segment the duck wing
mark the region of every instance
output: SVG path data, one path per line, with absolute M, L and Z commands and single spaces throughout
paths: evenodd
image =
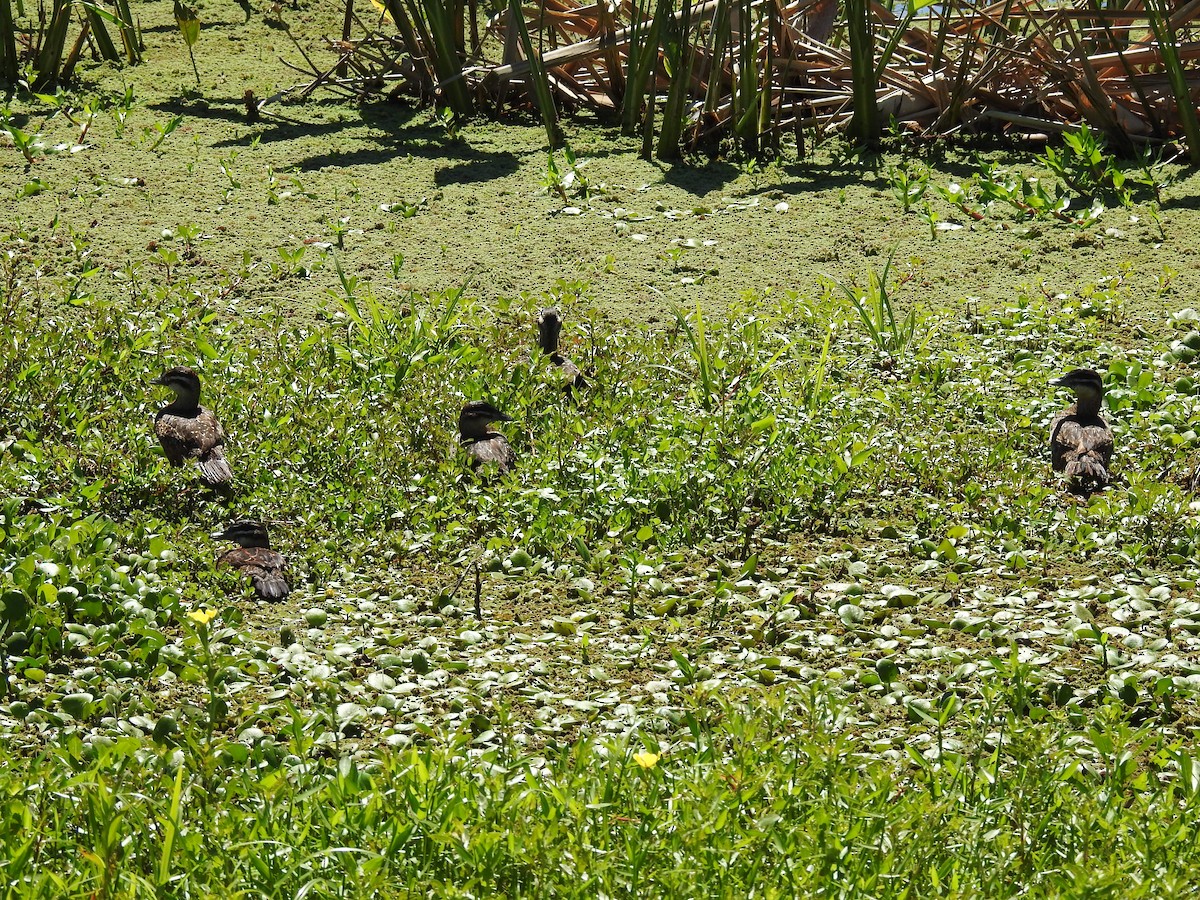
M 233 474 L 224 455 L 225 432 L 212 411 L 199 406 L 193 414 L 182 414 L 167 407 L 158 414 L 155 421 L 155 432 L 171 465 L 180 467 L 186 459 L 195 459 L 199 464 L 202 480 L 211 486 L 220 485 L 232 480 Z
M 483 465 L 495 465 L 502 474 L 515 466 L 516 460 L 516 454 L 503 435 L 495 433 L 487 437 L 470 442 L 465 445 L 468 453 L 471 458 L 472 467 L 477 468 Z
M 577 366 L 568 357 L 556 352 L 549 356 L 553 364 L 559 368 L 564 390 L 569 393 L 574 389 L 585 390 L 589 387 L 588 383 Z
M 289 575 L 285 558 L 280 553 L 266 548 L 254 547 L 247 548 L 237 547 L 226 552 L 218 559 L 217 566 L 229 566 L 249 577 L 256 594 L 261 600 L 278 601 L 285 599 L 290 592 Z
M 1052 454 L 1054 471 L 1064 471 L 1067 475 L 1107 482 L 1109 465 L 1113 450 L 1113 435 L 1104 420 L 1083 420 L 1073 415 L 1065 415 L 1055 420 L 1052 433 Z

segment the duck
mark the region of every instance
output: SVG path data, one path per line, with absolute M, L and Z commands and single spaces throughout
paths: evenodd
M 1102 488 L 1110 482 L 1109 466 L 1114 446 L 1112 431 L 1100 414 L 1104 391 L 1103 379 L 1096 371 L 1089 369 L 1075 369 L 1050 383 L 1056 386 L 1070 388 L 1075 392 L 1076 400 L 1054 418 L 1051 424 L 1051 439 L 1052 467 L 1055 472 L 1063 472 L 1070 478 L 1073 488 L 1087 492 Z
M 467 403 L 461 411 L 458 424 L 461 442 L 470 457 L 472 468 L 478 468 L 483 465 L 495 465 L 502 475 L 515 466 L 517 456 L 503 434 L 489 427 L 494 422 L 509 422 L 513 419 L 488 402 L 475 400 Z
M 291 590 L 286 561 L 283 555 L 271 548 L 268 530 L 265 524 L 258 520 L 244 519 L 231 522 L 216 538 L 233 541 L 239 546 L 224 552 L 217 560 L 217 567 L 228 566 L 249 577 L 256 595 L 260 600 L 283 601 L 289 594 Z
M 180 468 L 187 459 L 194 459 L 198 464 L 201 480 L 210 487 L 219 487 L 228 484 L 234 476 L 224 453 L 225 432 L 213 412 L 199 404 L 201 385 L 199 377 L 195 371 L 185 366 L 175 366 L 151 383 L 169 387 L 175 394 L 175 399 L 159 411 L 155 420 L 154 430 L 171 466 Z
M 558 307 L 547 307 L 540 311 L 537 318 L 539 346 L 551 363 L 559 369 L 564 392 L 571 394 L 574 389 L 584 390 L 589 386 L 577 366 L 558 350 L 563 318 Z

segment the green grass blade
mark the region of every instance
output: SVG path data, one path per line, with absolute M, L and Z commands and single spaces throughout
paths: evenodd
M 129 0 L 115 0 L 115 6 L 117 10 L 118 26 L 128 63 L 138 63 L 142 59 L 138 36 L 136 31 L 135 22 L 129 4 Z
M 1176 100 L 1176 110 L 1182 126 L 1188 150 L 1189 160 L 1193 166 L 1200 165 L 1200 126 L 1186 73 L 1179 55 L 1177 35 L 1171 17 L 1172 7 L 1164 0 L 1147 0 L 1146 7 L 1151 27 L 1160 51 L 1164 68 Z
M 183 782 L 185 767 L 180 765 L 177 770 L 168 813 L 162 822 L 163 836 L 162 848 L 158 866 L 157 887 L 162 887 L 169 883 L 171 870 L 170 865 L 176 839 L 178 835 L 181 818 L 181 802 Z
M 116 62 L 120 60 L 120 55 L 105 25 L 106 21 L 118 27 L 122 24 L 120 19 L 109 11 L 89 2 L 82 2 L 81 4 L 90 26 L 92 35 L 103 59 Z
M 563 144 L 563 136 L 558 121 L 549 79 L 540 53 L 533 45 L 523 12 L 520 0 L 509 0 L 510 26 L 517 28 L 522 49 L 530 66 L 529 77 L 535 102 L 541 116 L 549 145 L 552 150 L 561 148 Z
M 16 37 L 12 12 L 11 0 L 0 0 L 0 83 L 10 88 L 15 87 L 18 81 L 19 63 L 17 52 Z
M 41 51 L 35 61 L 34 68 L 38 74 L 32 85 L 33 91 L 44 91 L 52 87 L 57 83 L 74 0 L 57 0 L 53 7 L 51 22 L 45 36 Z
M 651 86 L 658 63 L 660 48 L 660 37 L 664 22 L 672 12 L 671 0 L 657 0 L 654 13 L 648 24 L 642 21 L 636 33 L 637 41 L 631 40 L 629 47 L 629 68 L 627 76 L 621 129 L 627 134 L 636 134 L 647 102 L 646 95 Z M 634 15 L 638 14 L 640 7 L 635 7 Z
M 663 52 L 663 62 L 670 80 L 667 98 L 662 113 L 662 119 L 657 148 L 657 156 L 661 159 L 677 159 L 681 152 L 681 141 L 691 88 L 694 53 L 691 44 L 691 0 L 684 0 L 681 18 L 670 17 L 664 29 Z
M 456 30 L 456 20 L 449 6 L 432 0 L 423 0 L 420 7 L 427 30 L 427 42 L 424 48 L 425 53 L 432 57 L 433 67 L 450 108 L 456 115 L 469 115 L 473 109 L 473 104 L 462 75 L 462 63 L 459 48 L 460 42 Z
M 866 0 L 846 0 L 847 27 L 851 59 L 851 66 L 853 82 L 852 91 L 854 113 L 849 128 L 849 134 L 852 140 L 860 145 L 873 146 L 877 144 L 880 136 L 880 120 L 876 94 L 877 85 L 874 52 L 873 21 L 871 17 L 871 4 Z

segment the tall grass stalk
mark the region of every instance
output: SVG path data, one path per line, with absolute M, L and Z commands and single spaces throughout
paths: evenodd
M 911 309 L 902 320 L 896 317 L 888 290 L 888 279 L 895 252 L 893 249 L 881 274 L 876 272 L 874 267 L 868 266 L 866 287 L 861 287 L 830 279 L 850 301 L 871 341 L 879 351 L 890 354 L 902 352 L 910 346 L 917 337 L 918 321 L 915 309 Z M 927 334 L 922 344 L 929 340 L 932 334 Z
M 81 4 L 97 48 L 102 58 L 109 61 L 118 61 L 121 57 L 105 25 L 106 21 L 119 27 L 123 23 L 109 11 L 89 2 L 85 2 Z
M 564 140 L 558 121 L 548 75 L 539 50 L 534 47 L 524 16 L 520 0 L 509 0 L 509 23 L 518 30 L 519 38 L 523 52 L 530 66 L 530 70 L 528 74 L 536 107 L 539 111 L 551 150 L 559 149 L 563 146 Z
M 46 32 L 43 44 L 34 64 L 37 75 L 32 85 L 33 91 L 45 91 L 57 84 L 65 46 L 74 0 L 55 0 L 49 27 Z
M 129 4 L 129 0 L 115 0 L 115 5 L 120 24 L 119 31 L 128 61 L 132 63 L 139 63 L 142 58 L 141 54 L 140 39 Z
M 672 13 L 672 0 L 654 0 L 654 11 L 650 14 L 650 0 L 634 0 L 630 12 L 631 20 L 625 78 L 625 91 L 622 112 L 622 131 L 628 135 L 636 135 L 643 120 L 646 94 L 652 88 L 653 78 L 658 64 L 660 36 L 666 20 Z
M 132 28 L 132 19 L 126 14 L 116 15 L 111 11 L 90 0 L 55 0 L 50 25 L 41 38 L 41 46 L 32 66 L 37 75 L 32 84 L 33 91 L 46 91 L 68 77 L 89 32 L 96 48 L 104 60 L 119 61 L 120 55 L 106 27 L 106 23 L 119 29 Z M 0 30 L 4 31 L 0 39 L 0 81 L 16 82 L 15 72 L 9 70 L 16 66 L 15 49 L 8 46 L 14 35 L 10 0 L 3 0 L 0 4 Z M 63 59 L 73 11 L 77 4 L 85 23 L 72 52 Z
M 10 91 L 16 86 L 18 80 L 19 64 L 15 36 L 14 21 L 12 13 L 11 0 L 0 0 L 0 83 Z
M 773 3 L 766 5 L 764 15 L 766 23 L 766 39 L 764 51 L 764 59 L 759 81 L 757 129 L 759 145 L 755 150 L 760 153 L 767 149 L 761 144 L 765 136 L 771 150 L 775 149 L 778 135 L 772 126 L 771 113 L 774 103 L 775 92 L 774 85 L 776 64 L 775 53 L 780 35 L 779 5 Z
M 438 76 L 431 59 L 422 49 L 428 42 L 427 31 L 420 17 L 419 7 L 414 7 L 415 18 L 410 16 L 404 0 L 384 0 L 389 15 L 400 32 L 401 39 L 413 62 L 417 75 L 416 79 L 422 96 L 430 96 L 433 92 L 433 86 L 438 82 Z
M 1190 162 L 1193 166 L 1200 165 L 1200 126 L 1186 71 L 1183 66 L 1178 49 L 1178 38 L 1172 18 L 1173 6 L 1165 0 L 1146 0 L 1146 11 L 1176 103 L 1176 112 L 1183 128 Z
M 680 18 L 668 17 L 663 30 L 663 64 L 670 83 L 666 100 L 663 108 L 656 155 L 661 159 L 675 159 L 680 156 L 682 133 L 685 125 L 691 88 L 694 53 L 692 46 L 691 0 L 684 0 Z
M 754 26 L 755 4 L 750 0 L 736 0 L 736 31 L 736 46 L 732 50 L 733 88 L 731 97 L 733 133 L 742 151 L 756 157 L 758 149 L 758 127 L 760 111 L 759 95 L 762 82 L 760 74 L 758 33 Z
M 723 79 L 717 75 L 723 71 L 730 50 L 731 10 L 731 0 L 719 0 L 713 15 L 706 48 L 709 61 L 709 76 L 701 114 L 697 123 L 693 144 L 697 140 L 701 126 L 713 115 L 722 99 Z
M 880 119 L 876 95 L 877 82 L 876 74 L 873 19 L 869 0 L 847 0 L 845 5 L 853 82 L 852 90 L 854 114 L 849 127 L 849 135 L 854 142 L 866 146 L 877 145 L 880 135 Z
M 719 358 L 712 353 L 706 335 L 705 323 L 701 306 L 698 302 L 693 317 L 688 316 L 680 310 L 675 311 L 676 321 L 686 337 L 693 357 L 697 365 L 701 396 L 701 402 L 705 409 L 711 411 L 719 400 L 721 391 L 717 383 L 717 373 L 721 365 Z
M 446 104 L 457 116 L 469 115 L 473 110 L 472 99 L 462 75 L 462 20 L 455 13 L 454 5 L 428 0 L 387 0 L 389 9 L 412 59 L 424 61 L 427 72 L 442 93 Z
M 806 372 L 801 391 L 805 408 L 812 412 L 822 405 L 825 400 L 824 392 L 826 379 L 829 373 L 831 348 L 835 329 L 831 324 L 826 330 L 825 336 L 820 354 L 815 364 L 809 367 Z

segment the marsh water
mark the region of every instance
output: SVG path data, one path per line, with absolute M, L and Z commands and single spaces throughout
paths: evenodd
M 241 8 L 223 0 L 204 5 L 197 54 L 199 86 L 168 8 L 141 7 L 146 62 L 136 67 L 81 66 L 71 97 L 104 100 L 77 151 L 39 155 L 30 165 L 13 147 L 3 151 L 0 177 L 14 202 L 9 223 L 43 239 L 73 233 L 88 243 L 91 259 L 109 271 L 131 266 L 151 281 L 190 276 L 203 296 L 234 302 L 221 315 L 246 314 L 258 304 L 278 305 L 298 316 L 312 313 L 338 285 L 337 264 L 387 302 L 460 285 L 483 299 L 573 292 L 607 318 L 655 321 L 681 307 L 719 312 L 740 298 L 784 291 L 818 295 L 832 279 L 861 282 L 893 257 L 889 286 L 894 303 L 935 309 L 1008 304 L 1024 292 L 1071 304 L 1115 278 L 1127 289 L 1123 321 L 1155 332 L 1165 326 L 1163 312 L 1188 305 L 1199 290 L 1197 176 L 1174 165 L 1159 169 L 1162 203 L 1143 188 L 1130 209 L 1111 203 L 1095 223 L 1081 228 L 999 207 L 976 219 L 944 202 L 936 187 L 971 183 L 987 160 L 1014 174 L 1049 179 L 1036 146 L 1000 146 L 987 139 L 866 155 L 852 153 L 834 136 L 790 146 L 774 162 L 705 157 L 668 165 L 638 157 L 639 142 L 589 115 L 565 121 L 577 164 L 573 174 L 561 153 L 553 176 L 544 134 L 531 117 L 467 121 L 452 134 L 434 112 L 380 96 L 359 103 L 319 91 L 303 101 L 272 101 L 257 124 L 246 120 L 244 94 L 266 98 L 305 81 L 295 70 L 302 49 L 318 64 L 334 59 L 324 38 L 340 31 L 340 15 L 328 10 L 278 8 L 245 18 Z M 76 143 L 79 129 L 38 101 L 17 98 L 13 120 L 51 145 Z M 906 166 L 930 169 L 929 187 L 907 213 L 896 195 L 895 173 Z M 119 280 L 100 290 L 121 291 Z

